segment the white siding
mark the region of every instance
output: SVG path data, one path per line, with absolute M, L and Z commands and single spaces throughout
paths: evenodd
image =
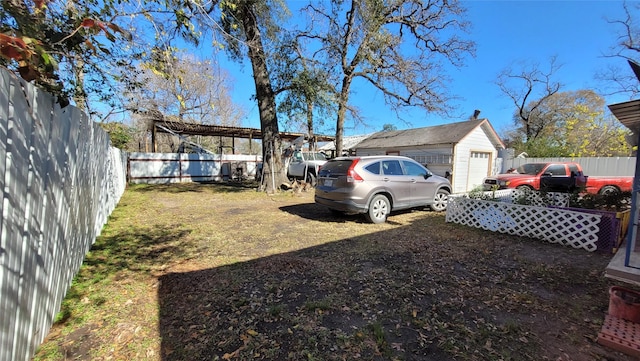
M 471 132 L 456 145 L 454 152 L 454 164 L 452 186 L 453 184 L 453 192 L 456 193 L 466 192 L 471 185 L 468 183 L 471 152 L 487 152 L 491 153 L 490 165 L 492 166 L 497 156 L 497 151 L 487 136 L 482 129 L 479 127 Z M 487 169 L 487 176 L 489 172 Z

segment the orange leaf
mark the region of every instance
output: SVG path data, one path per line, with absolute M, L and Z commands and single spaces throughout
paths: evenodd
M 45 0 L 34 0 L 35 8 L 38 9 L 42 9 L 47 1 Z
M 26 43 L 22 39 L 12 36 L 0 33 L 0 52 L 5 58 L 17 60 L 21 60 L 26 57 L 25 52 L 29 52 Z
M 22 54 L 15 47 L 9 46 L 0 45 L 0 52 L 2 56 L 8 59 L 11 59 L 18 60 L 22 59 Z
M 81 26 L 87 28 L 91 28 L 95 27 L 95 20 L 86 18 L 82 21 Z
M 16 37 L 0 33 L 0 44 L 5 45 L 9 45 L 23 49 L 26 49 L 27 47 L 26 43 L 21 39 Z

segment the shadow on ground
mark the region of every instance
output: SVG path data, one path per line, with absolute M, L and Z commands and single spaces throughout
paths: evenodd
M 343 223 L 348 222 L 367 223 L 364 217 L 364 214 L 347 214 L 340 212 L 334 212 L 328 209 L 327 207 L 319 205 L 315 203 L 302 203 L 298 204 L 280 207 L 280 210 L 309 220 L 317 220 L 325 222 L 330 222 Z M 392 224 L 398 224 L 393 221 L 393 216 L 403 214 L 410 213 L 416 211 L 421 211 L 421 209 L 410 209 L 408 210 L 394 211 L 391 215 L 391 217 L 386 221 Z
M 463 360 L 568 360 L 631 359 L 600 346 L 595 341 L 607 307 L 607 282 L 601 274 L 610 257 L 535 241 L 481 232 L 473 239 L 465 238 L 459 226 L 434 221 L 435 217 L 426 217 L 407 226 L 296 251 L 221 267 L 161 276 L 158 291 L 162 360 L 182 360 Z M 281 207 L 301 217 L 317 219 L 307 205 Z M 339 225 L 339 218 L 325 214 Z

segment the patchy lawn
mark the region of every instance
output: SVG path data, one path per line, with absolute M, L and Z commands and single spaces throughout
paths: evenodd
M 270 195 L 237 186 L 184 184 L 129 187 L 88 256 L 65 300 L 56 322 L 35 360 L 413 360 L 630 360 L 634 359 L 595 343 L 608 307 L 608 287 L 615 283 L 602 276 L 611 255 L 577 250 L 535 240 L 503 235 L 443 222 L 445 214 L 419 210 L 392 215 L 386 224 L 367 224 L 358 216 L 337 217 L 313 203 L 313 193 Z

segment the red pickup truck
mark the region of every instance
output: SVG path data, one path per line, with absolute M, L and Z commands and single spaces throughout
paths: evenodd
M 526 163 L 511 172 L 485 178 L 483 185 L 485 190 L 514 188 L 518 189 L 525 188 L 536 190 L 542 189 L 547 191 L 568 192 L 578 189 L 585 189 L 588 193 L 599 194 L 603 194 L 621 192 L 630 192 L 632 188 L 633 177 L 611 177 L 585 176 L 581 167 L 578 163 L 572 162 L 550 162 L 548 163 Z

